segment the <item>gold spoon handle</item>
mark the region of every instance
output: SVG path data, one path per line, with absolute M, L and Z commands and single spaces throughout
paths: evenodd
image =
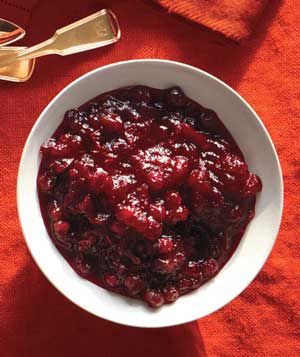
M 12 62 L 17 61 L 33 59 L 34 58 L 39 57 L 50 54 L 56 54 L 56 53 L 52 47 L 54 40 L 52 39 L 56 36 L 54 35 L 53 37 L 41 43 L 36 45 L 29 48 L 27 48 L 21 51 L 16 54 L 15 58 L 11 58 Z M 0 63 L 0 68 L 1 66 L 1 61 Z
M 19 52 L 15 55 L 6 56 L 0 58 L 0 68 L 17 61 L 26 60 L 50 54 L 67 55 L 92 49 L 110 44 L 119 40 L 121 34 L 119 26 L 115 15 L 111 10 L 104 9 L 72 24 L 57 30 L 52 38 L 34 46 Z

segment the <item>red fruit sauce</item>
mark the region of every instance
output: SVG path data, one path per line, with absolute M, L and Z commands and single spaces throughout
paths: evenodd
M 54 134 L 41 147 L 42 160 L 37 180 L 41 208 L 46 227 L 54 243 L 70 264 L 80 275 L 105 288 L 120 294 L 144 300 L 152 307 L 158 307 L 165 303 L 174 302 L 179 296 L 197 288 L 217 274 L 233 253 L 254 213 L 256 193 L 261 191 L 262 185 L 258 176 L 249 172 L 241 152 L 231 136 L 214 111 L 205 108 L 188 98 L 179 87 L 162 90 L 139 86 L 134 86 L 115 90 L 101 95 L 76 109 L 67 111 L 62 122 Z

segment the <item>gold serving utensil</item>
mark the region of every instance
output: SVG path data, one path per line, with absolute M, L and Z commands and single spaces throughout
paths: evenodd
M 9 79 L 11 76 L 4 71 L 11 73 L 12 69 L 11 65 L 15 65 L 21 61 L 27 61 L 39 57 L 51 54 L 56 54 L 64 56 L 108 45 L 118 41 L 121 35 L 120 29 L 115 14 L 110 10 L 104 9 L 94 14 L 56 31 L 53 37 L 39 44 L 29 48 L 25 48 L 18 51 L 13 50 L 9 51 L 4 50 L 4 48 L 0 48 L 0 75 L 2 75 L 2 79 L 18 81 L 15 76 L 14 79 Z M 18 66 L 23 72 L 19 72 L 19 78 L 23 81 L 28 79 L 32 73 L 34 65 Z M 14 75 L 18 74 L 15 70 Z M 28 72 L 26 73 L 26 68 Z
M 25 30 L 13 23 L 3 19 L 0 19 L 0 56 L 5 54 L 6 55 L 16 55 L 20 51 L 25 49 L 27 47 L 1 47 L 1 46 L 9 44 L 22 38 L 25 34 Z M 31 59 L 29 60 L 19 61 L 18 63 L 14 63 L 0 68 L 0 79 L 18 82 L 22 82 L 27 80 L 31 75 L 33 71 L 35 64 L 35 59 Z
M 0 68 L 0 80 L 6 80 L 16 82 L 23 82 L 29 79 L 31 76 L 35 66 L 35 59 L 31 59 L 27 60 L 24 60 L 1 67 Z M 0 57 L 5 54 L 6 55 L 15 55 L 27 47 L 17 47 L 10 46 L 6 47 L 0 47 Z
M 22 38 L 25 36 L 25 30 L 13 23 L 6 20 L 0 18 L 0 46 L 5 44 L 6 45 Z

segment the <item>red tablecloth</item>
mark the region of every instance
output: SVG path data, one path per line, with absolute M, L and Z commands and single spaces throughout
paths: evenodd
M 300 203 L 299 196 L 300 158 L 298 153 L 300 124 L 299 77 L 300 73 L 299 50 L 299 29 L 298 22 L 300 10 L 295 1 L 270 1 L 250 39 L 241 45 L 237 45 L 229 40 L 181 17 L 169 14 L 159 6 L 149 1 L 138 0 L 102 1 L 40 0 L 33 9 L 27 22 L 27 35 L 23 43 L 29 45 L 46 39 L 58 28 L 104 7 L 111 7 L 118 15 L 123 32 L 121 41 L 113 46 L 67 57 L 47 57 L 39 59 L 33 76 L 29 82 L 21 84 L 0 82 L 0 267 L 0 355 L 4 357 L 67 356 L 191 356 L 299 356 L 299 280 L 299 234 Z M 16 213 L 15 190 L 18 165 L 23 145 L 30 130 L 41 111 L 54 95 L 74 79 L 90 70 L 102 65 L 122 60 L 146 57 L 171 59 L 187 63 L 208 71 L 219 77 L 239 91 L 256 110 L 263 120 L 271 135 L 279 153 L 285 180 L 285 209 L 281 230 L 274 249 L 268 261 L 254 282 L 236 299 L 218 312 L 191 324 L 158 330 L 147 330 L 124 327 L 93 317 L 68 301 L 52 287 L 36 266 L 29 254 L 22 236 Z M 4 16 L 1 10 L 11 1 L 0 0 L 0 16 Z

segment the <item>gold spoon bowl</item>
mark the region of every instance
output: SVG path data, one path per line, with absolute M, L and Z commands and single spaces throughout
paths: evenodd
M 28 48 L 22 47 L 0 47 L 0 79 L 18 82 L 23 82 L 29 79 L 33 71 L 35 63 L 34 59 L 38 57 L 53 54 L 64 56 L 108 45 L 118 41 L 121 35 L 120 28 L 116 16 L 111 10 L 104 9 L 62 28 L 57 30 L 51 38 L 39 44 Z

